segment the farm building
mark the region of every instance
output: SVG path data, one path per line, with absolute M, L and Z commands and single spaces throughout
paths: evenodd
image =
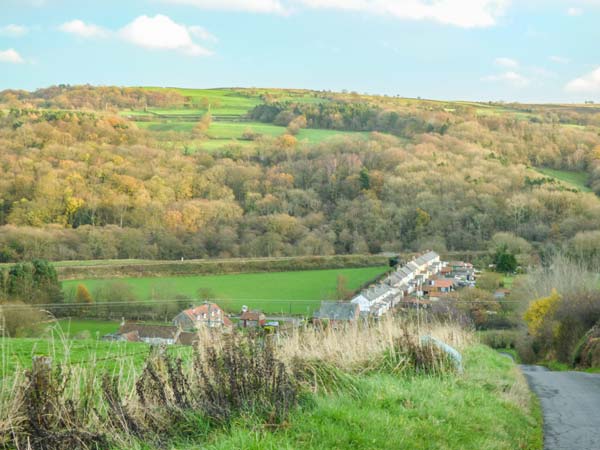
M 153 325 L 133 323 L 122 323 L 120 327 L 116 333 L 104 336 L 102 340 L 109 340 L 135 342 L 144 342 L 149 344 L 158 345 L 162 344 L 171 345 L 177 341 L 180 331 L 177 327 L 173 326 Z
M 154 345 L 171 345 L 175 344 L 184 345 L 192 345 L 198 338 L 197 334 L 193 332 L 186 332 L 175 326 L 153 325 L 129 322 L 121 324 L 119 330 L 115 333 L 104 336 L 102 340 L 117 341 L 142 342 Z
M 260 311 L 255 310 L 251 311 L 247 310 L 242 313 L 240 317 L 239 325 L 243 328 L 252 328 L 265 326 L 266 322 L 266 318 L 265 314 Z
M 318 320 L 326 319 L 333 323 L 343 323 L 354 322 L 359 319 L 360 309 L 359 305 L 355 303 L 345 302 L 323 301 L 319 310 L 315 313 L 314 318 Z
M 196 329 L 201 327 L 216 328 L 231 327 L 232 323 L 221 308 L 215 303 L 207 302 L 194 308 L 184 310 L 173 319 L 173 325 L 185 330 L 192 329 Z

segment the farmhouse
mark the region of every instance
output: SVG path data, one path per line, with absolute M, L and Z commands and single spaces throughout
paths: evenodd
M 185 330 L 192 329 L 196 329 L 201 327 L 216 328 L 231 327 L 232 323 L 221 308 L 216 303 L 205 302 L 204 304 L 190 309 L 184 310 L 173 319 L 173 325 Z
M 134 323 L 122 323 L 120 327 L 116 333 L 104 336 L 102 340 L 109 340 L 135 342 L 143 342 L 155 345 L 171 345 L 176 343 L 180 333 L 180 329 L 174 326 L 153 325 Z

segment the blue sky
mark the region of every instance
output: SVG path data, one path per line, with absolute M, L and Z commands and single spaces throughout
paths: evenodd
M 600 101 L 600 0 L 96 0 L 0 0 L 0 88 L 34 89 L 60 83 L 79 84 L 215 87 L 230 86 L 289 87 L 340 90 L 440 99 L 491 100 L 550 102 Z

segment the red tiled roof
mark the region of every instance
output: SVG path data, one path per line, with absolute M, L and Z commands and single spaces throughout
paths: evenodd
M 188 309 L 183 311 L 192 321 L 196 321 L 196 316 L 202 316 L 202 314 L 206 314 L 208 318 L 209 312 L 220 311 L 222 317 L 225 314 L 222 310 L 217 304 L 213 303 L 205 303 L 201 305 L 194 308 Z
M 440 288 L 448 288 L 453 287 L 454 284 L 452 280 L 438 279 L 436 280 L 434 280 L 434 286 Z

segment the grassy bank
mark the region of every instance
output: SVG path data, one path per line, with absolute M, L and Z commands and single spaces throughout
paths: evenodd
M 243 448 L 248 450 L 271 449 L 436 449 L 485 450 L 542 449 L 541 415 L 538 408 L 515 364 L 484 346 L 475 345 L 465 349 L 465 370 L 464 375 L 403 377 L 381 374 L 362 376 L 358 379 L 358 392 L 353 394 L 346 393 L 330 396 L 324 395 L 316 397 L 313 404 L 292 415 L 286 428 L 273 432 L 265 429 L 250 421 L 238 424 L 228 431 L 214 437 L 206 448 L 217 449 Z M 193 449 L 192 445 L 181 444 L 178 448 Z
M 123 278 L 118 280 L 128 285 L 139 300 L 174 300 L 179 294 L 194 299 L 198 298 L 199 289 L 210 290 L 220 305 L 230 311 L 239 311 L 244 304 L 252 308 L 257 308 L 269 313 L 300 314 L 309 314 L 319 306 L 321 300 L 335 298 L 338 275 L 347 279 L 347 289 L 353 290 L 387 270 L 386 266 L 361 268 L 288 272 L 235 274 L 229 275 Z M 63 282 L 63 290 L 75 289 L 77 285 L 84 284 L 93 295 L 100 289 L 115 280 L 112 279 L 83 279 Z
M 3 380 L 0 391 L 0 443 L 42 442 L 48 434 L 54 437 L 52 449 L 82 441 L 90 448 L 326 449 L 541 449 L 540 415 L 522 376 L 512 361 L 475 342 L 472 334 L 453 326 L 424 324 L 418 329 L 404 321 L 388 318 L 373 325 L 332 330 L 307 328 L 269 342 L 241 336 L 223 337 L 210 333 L 200 333 L 201 344 L 196 348 L 170 346 L 166 353 L 156 352 L 141 361 L 131 356 L 101 353 L 99 343 L 87 350 L 85 361 L 72 349 L 67 356 L 56 353 L 56 338 L 48 342 L 55 366 L 61 365 L 60 371 L 36 370 L 43 385 L 26 383 L 24 370 L 16 370 Z M 439 349 L 418 343 L 422 334 L 434 336 L 461 350 L 465 369 L 460 373 Z M 121 351 L 147 352 L 146 345 L 110 344 Z M 65 422 L 70 424 L 69 433 L 63 433 Z M 51 410 L 44 409 L 48 401 L 54 406 Z M 114 378 L 105 378 L 107 370 Z

